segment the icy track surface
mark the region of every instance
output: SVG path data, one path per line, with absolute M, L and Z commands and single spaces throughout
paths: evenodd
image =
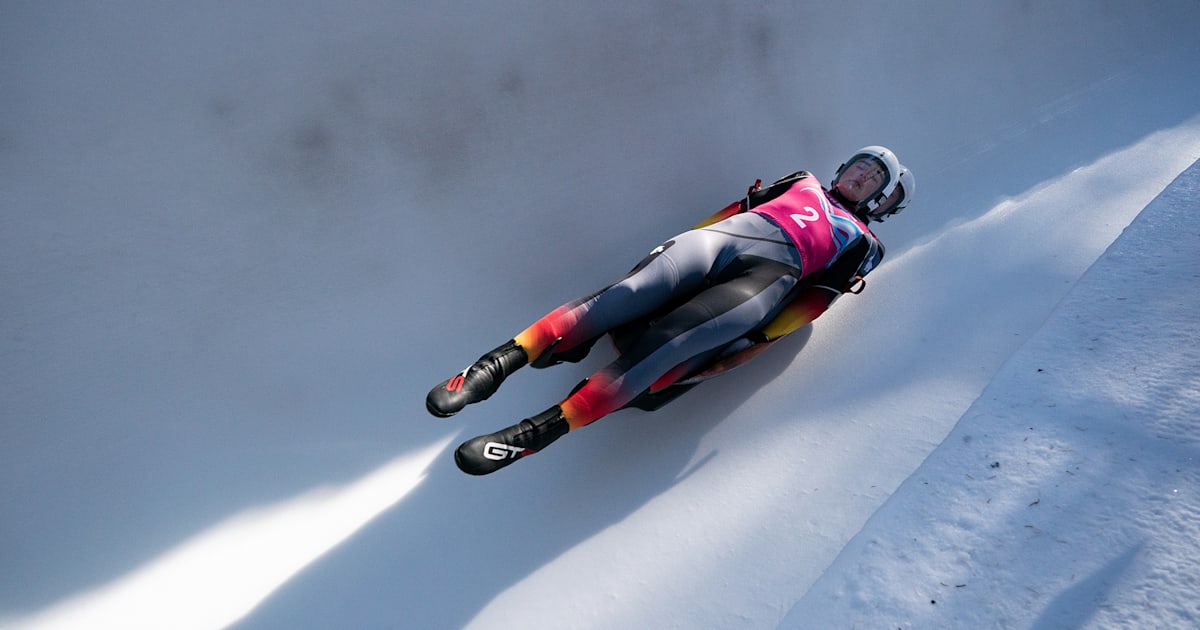
M 783 627 L 1007 627 L 1186 628 L 1200 621 L 1200 605 L 1193 596 L 1200 573 L 1200 380 L 1200 219 L 1195 210 L 1200 194 L 1200 165 L 1197 161 L 1145 209 L 1054 310 L 1049 320 L 1007 363 L 938 449 L 902 484 L 786 618 Z M 1175 234 L 1171 247 L 1162 247 L 1166 233 Z
M 1196 160 L 1200 157 L 1200 4 L 1066 1 L 1031 8 L 1008 2 L 745 7 L 715 2 L 575 7 L 533 0 L 517 7 L 353 1 L 159 4 L 6 3 L 0 15 L 0 628 L 590 628 L 1187 627 L 1197 624 L 1197 292 Z M 661 241 L 739 196 L 751 182 L 806 168 L 826 179 L 849 151 L 875 142 L 893 147 L 918 176 L 918 202 L 877 230 L 889 253 L 863 295 L 845 298 L 811 328 L 658 413 L 621 412 L 492 477 L 467 478 L 449 457 L 458 442 L 543 410 L 609 357 L 601 348 L 582 365 L 516 374 L 494 398 L 447 421 L 424 413 L 425 391 L 554 306 L 611 282 Z

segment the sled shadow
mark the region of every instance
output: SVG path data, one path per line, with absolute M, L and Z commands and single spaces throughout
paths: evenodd
M 756 360 L 702 384 L 654 414 L 628 408 L 565 438 L 546 451 L 492 475 L 476 479 L 458 472 L 450 455 L 458 440 L 430 467 L 426 481 L 398 505 L 367 526 L 352 539 L 303 571 L 237 626 L 243 628 L 294 627 L 393 627 L 458 628 L 467 624 L 501 594 L 573 548 L 636 512 L 639 508 L 721 456 L 719 450 L 697 453 L 702 438 L 768 383 L 781 376 L 812 335 L 810 325 L 785 338 Z M 579 373 L 579 367 L 559 366 L 549 371 Z M 458 437 L 468 437 L 479 425 L 471 422 Z

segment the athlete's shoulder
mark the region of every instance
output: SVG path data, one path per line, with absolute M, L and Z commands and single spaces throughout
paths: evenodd
M 804 179 L 810 178 L 815 179 L 815 177 L 811 172 L 804 170 L 800 170 L 781 177 L 771 184 L 772 186 L 785 183 L 789 183 Z
M 778 179 L 770 185 L 753 189 L 746 197 L 745 210 L 753 209 L 786 196 L 790 197 L 802 191 L 814 190 L 818 191 L 822 190 L 820 182 L 808 171 L 797 171 Z
M 807 187 L 814 186 L 823 189 L 823 185 L 815 175 L 808 171 L 804 170 L 791 173 L 778 179 L 765 189 L 776 188 L 791 188 L 796 184 L 802 182 Z

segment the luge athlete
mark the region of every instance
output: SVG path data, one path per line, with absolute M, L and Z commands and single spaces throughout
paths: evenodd
M 506 377 L 527 364 L 542 367 L 581 359 L 601 336 L 620 331 L 619 356 L 549 409 L 498 432 L 473 438 L 459 446 L 454 456 L 461 470 L 475 476 L 492 472 L 544 448 L 563 435 L 631 404 L 658 383 L 701 369 L 748 345 L 777 338 L 815 318 L 855 279 L 866 275 L 879 264 L 885 250 L 867 224 L 899 212 L 911 198 L 914 180 L 890 149 L 878 145 L 860 149 L 838 168 L 829 189 L 808 172 L 800 171 L 752 192 L 693 229 L 664 242 L 620 280 L 592 294 L 560 306 L 428 393 L 426 404 L 431 414 L 445 418 L 492 395 Z

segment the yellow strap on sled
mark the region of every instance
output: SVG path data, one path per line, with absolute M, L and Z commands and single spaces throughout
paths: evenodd
M 829 287 L 821 286 L 813 286 L 799 295 L 790 303 L 770 322 L 765 326 L 762 332 L 768 340 L 775 340 L 799 329 L 813 321 L 824 312 L 841 293 Z

